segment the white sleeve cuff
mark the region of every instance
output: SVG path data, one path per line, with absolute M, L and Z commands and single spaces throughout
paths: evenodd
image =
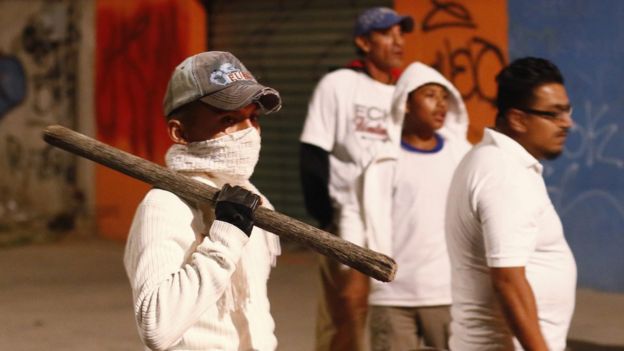
M 487 257 L 487 263 L 488 267 L 496 268 L 509 267 L 523 267 L 527 265 L 528 258 L 524 257 Z
M 235 257 L 240 257 L 242 249 L 249 239 L 247 235 L 237 227 L 229 223 L 223 221 L 215 220 L 210 228 L 209 235 L 211 241 L 218 243 L 229 249 Z

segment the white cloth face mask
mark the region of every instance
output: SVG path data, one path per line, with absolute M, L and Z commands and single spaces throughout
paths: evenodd
M 249 180 L 259 159 L 261 140 L 259 132 L 256 128 L 251 127 L 213 139 L 197 142 L 193 142 L 186 145 L 176 144 L 172 145 L 166 153 L 165 160 L 167 167 L 176 171 L 205 172 L 215 173 L 231 177 L 237 180 Z

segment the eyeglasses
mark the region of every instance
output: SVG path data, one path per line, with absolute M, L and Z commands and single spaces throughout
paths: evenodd
M 516 109 L 526 113 L 538 116 L 549 120 L 558 121 L 563 120 L 564 117 L 572 118 L 573 107 L 568 108 L 560 111 L 547 111 L 531 109 L 521 108 L 516 108 Z

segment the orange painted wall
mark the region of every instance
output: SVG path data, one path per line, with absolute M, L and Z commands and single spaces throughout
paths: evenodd
M 205 50 L 207 46 L 207 16 L 199 1 L 158 0 L 98 0 L 96 4 L 96 74 L 95 100 L 97 139 L 131 153 L 161 164 L 165 153 L 170 144 L 162 111 L 162 101 L 168 80 L 174 67 L 186 57 Z M 125 240 L 136 207 L 148 189 L 148 185 L 99 165 L 95 172 L 96 221 L 98 233 L 107 238 Z
M 495 76 L 508 61 L 508 21 L 506 0 L 395 0 L 395 9 L 402 14 L 410 14 L 417 22 L 416 30 L 406 36 L 406 63 L 418 60 L 436 68 L 456 86 L 463 96 L 470 114 L 470 123 L 468 135 L 470 141 L 475 142 L 481 139 L 484 127 L 493 124 L 496 110 L 493 104 L 496 94 Z

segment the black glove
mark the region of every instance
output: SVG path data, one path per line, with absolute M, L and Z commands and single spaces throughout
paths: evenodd
M 239 186 L 232 187 L 228 184 L 225 184 L 217 196 L 215 208 L 215 219 L 226 222 L 234 225 L 244 232 L 248 236 L 250 236 L 253 228 L 253 213 L 259 205 L 261 197 Z

